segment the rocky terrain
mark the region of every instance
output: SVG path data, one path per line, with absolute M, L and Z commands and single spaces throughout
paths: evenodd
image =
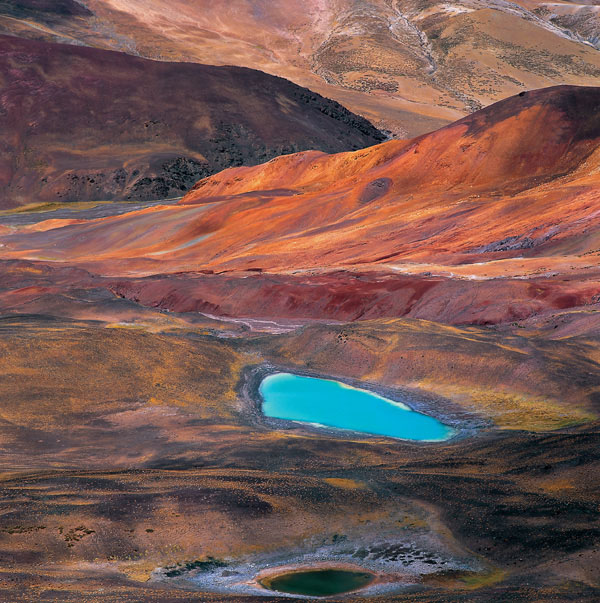
M 531 11 L 538 17 L 589 44 L 599 49 L 600 39 L 600 15 L 599 8 L 594 0 L 565 0 L 550 2 L 535 0 L 520 0 L 516 3 Z
M 472 326 L 461 328 L 408 319 L 314 325 L 280 335 L 240 330 L 238 323 L 212 320 L 195 313 L 167 313 L 65 286 L 75 273 L 53 274 L 37 264 L 2 262 L 4 288 L 47 286 L 49 280 L 63 293 L 36 291 L 40 306 L 24 312 L 3 307 L 0 353 L 3 361 L 0 498 L 0 598 L 4 601 L 259 601 L 266 594 L 244 585 L 259 571 L 284 564 L 348 560 L 371 567 L 403 569 L 386 601 L 591 601 L 597 598 L 598 538 L 598 342 L 592 335 L 541 336 L 535 328 L 519 328 L 510 334 Z M 427 395 L 438 416 L 453 417 L 468 428 L 463 437 L 445 444 L 427 445 L 376 438 L 346 438 L 293 426 L 280 431 L 257 419 L 245 405 L 248 377 L 257 365 L 328 375 Z M 59 318 L 77 312 L 88 312 L 87 318 Z
M 330 601 L 465 602 L 597 602 L 600 598 L 600 100 L 599 10 L 594 1 L 416 0 L 232 0 L 227 3 L 196 0 L 0 0 L 0 326 L 0 602 L 107 603 L 246 602 L 307 600 L 268 590 L 269 577 L 302 568 L 351 568 L 374 577 L 363 590 Z M 448 440 L 402 440 L 267 417 L 261 408 L 261 379 L 278 371 L 333 380 L 386 397 L 451 427 Z
M 3 258 L 50 261 L 81 267 L 111 279 L 111 292 L 144 304 L 177 311 L 197 311 L 234 316 L 347 320 L 407 316 L 451 323 L 493 324 L 596 303 L 599 283 L 597 224 L 600 95 L 597 88 L 557 87 L 518 95 L 487 108 L 434 133 L 408 141 L 392 141 L 360 151 L 331 155 L 311 151 L 277 158 L 261 166 L 234 168 L 200 181 L 179 203 L 93 220 L 56 220 L 10 229 L 0 239 Z M 236 296 L 226 294 L 234 286 Z

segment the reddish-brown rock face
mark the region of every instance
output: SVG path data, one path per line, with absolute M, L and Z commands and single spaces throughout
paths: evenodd
M 233 165 L 253 165 L 283 153 L 315 148 L 330 152 L 361 148 L 381 141 L 384 137 L 363 118 L 357 117 L 338 104 L 280 78 L 244 68 L 150 61 L 120 53 L 62 44 L 51 44 L 0 36 L 1 111 L 0 126 L 4 134 L 0 149 L 0 207 L 43 202 L 101 200 L 116 198 L 151 199 L 180 196 L 200 178 Z

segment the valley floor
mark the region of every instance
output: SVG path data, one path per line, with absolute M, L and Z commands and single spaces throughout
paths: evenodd
M 5 314 L 0 321 L 0 353 L 3 365 L 1 434 L 0 535 L 0 600 L 5 601 L 261 601 L 260 593 L 196 591 L 185 570 L 213 557 L 242 576 L 248 563 L 257 574 L 264 566 L 352 558 L 389 574 L 389 567 L 404 570 L 399 581 L 407 586 L 384 593 L 387 601 L 595 601 L 600 591 L 597 570 L 600 559 L 598 372 L 599 341 L 594 337 L 551 340 L 524 328 L 508 334 L 485 328 L 457 328 L 411 319 L 377 320 L 346 324 L 317 324 L 280 334 L 242 330 L 241 325 L 141 308 L 133 319 L 131 302 L 116 298 L 111 307 L 112 320 L 81 320 L 30 314 Z M 423 444 L 368 437 L 350 439 L 293 425 L 275 430 L 245 405 L 251 371 L 263 366 L 364 381 L 426 397 L 439 415 L 455 418 L 469 430 L 447 443 Z

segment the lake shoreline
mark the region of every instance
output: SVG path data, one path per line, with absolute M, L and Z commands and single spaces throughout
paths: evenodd
M 492 429 L 494 424 L 463 409 L 449 399 L 414 388 L 402 387 L 391 387 L 341 376 L 325 374 L 307 369 L 266 363 L 245 367 L 237 389 L 240 405 L 239 409 L 245 419 L 251 421 L 252 426 L 266 430 L 295 431 L 302 435 L 317 435 L 348 440 L 392 442 L 422 446 L 450 444 Z M 446 439 L 433 441 L 407 439 L 317 425 L 303 422 L 269 417 L 262 412 L 263 398 L 260 391 L 260 386 L 265 377 L 278 373 L 288 373 L 300 376 L 333 381 L 383 397 L 393 402 L 406 405 L 411 410 L 435 419 L 453 429 L 455 433 Z

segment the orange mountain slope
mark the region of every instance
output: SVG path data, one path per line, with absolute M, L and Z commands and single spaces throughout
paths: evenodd
M 370 303 L 393 294 L 395 302 L 379 306 L 384 314 L 404 315 L 415 305 L 396 291 L 412 287 L 419 295 L 433 295 L 429 309 L 421 318 L 468 321 L 493 304 L 493 322 L 515 315 L 527 316 L 549 305 L 561 308 L 591 303 L 600 292 L 598 258 L 600 251 L 600 88 L 558 87 L 512 97 L 438 131 L 410 141 L 392 141 L 359 152 L 330 155 L 311 151 L 282 157 L 257 167 L 233 168 L 201 181 L 178 205 L 154 207 L 123 215 L 61 226 L 61 222 L 17 229 L 0 237 L 1 257 L 78 265 L 111 277 L 133 277 L 161 273 L 160 283 L 146 279 L 136 285 L 119 282 L 114 291 L 165 307 L 198 309 L 209 296 L 214 309 L 228 305 L 226 291 L 238 285 L 239 298 L 226 312 L 242 315 L 260 303 L 251 313 L 267 315 L 269 299 L 261 288 L 270 287 L 273 296 L 287 302 L 286 291 L 302 284 L 296 295 L 300 306 L 312 297 L 304 288 L 314 282 L 317 299 L 325 290 L 341 304 L 351 291 L 359 306 L 365 290 L 377 291 Z M 515 295 L 525 304 L 514 313 L 509 308 Z M 455 299 L 456 308 L 439 307 L 439 299 Z M 464 295 L 473 297 L 474 308 L 465 314 Z M 299 313 L 319 317 L 313 304 Z M 364 311 L 349 302 L 352 317 Z M 230 273 L 219 279 L 206 273 Z
M 600 217 L 599 194 L 600 88 L 558 87 L 512 97 L 438 131 L 410 141 L 393 141 L 356 152 L 333 155 L 311 152 L 283 156 L 256 167 L 232 168 L 199 182 L 178 205 L 154 207 L 124 215 L 49 229 L 30 227 L 3 238 L 4 257 L 37 257 L 79 263 L 108 260 L 151 261 L 157 264 L 148 271 L 210 269 L 217 271 L 256 268 L 272 271 L 327 268 L 331 269 L 410 262 L 443 264 L 465 273 L 466 265 L 487 264 L 478 270 L 490 273 L 498 265 L 514 266 L 508 259 L 522 256 L 526 263 L 537 263 L 542 256 L 554 263 L 564 257 L 597 249 L 593 226 Z
M 481 107 L 521 91 L 559 84 L 595 85 L 600 74 L 600 54 L 593 44 L 598 44 L 598 12 L 589 3 L 489 0 L 309 0 L 301 3 L 294 0 L 231 0 L 227 3 L 196 0 L 88 0 L 80 4 L 71 0 L 54 3 L 46 0 L 0 1 L 0 30 L 21 36 L 114 49 L 155 59 L 253 67 L 286 78 L 336 100 L 399 137 L 413 136 L 435 129 Z

